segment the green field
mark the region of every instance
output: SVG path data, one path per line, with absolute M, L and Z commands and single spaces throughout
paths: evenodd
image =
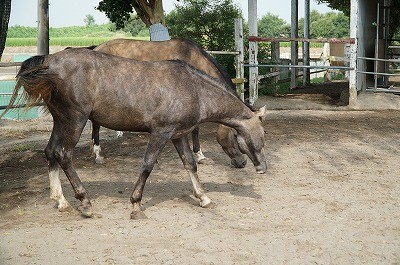
M 87 46 L 98 45 L 109 40 L 119 37 L 128 38 L 125 36 L 111 36 L 107 37 L 62 37 L 50 38 L 50 46 Z M 37 38 L 7 38 L 6 43 L 6 47 L 30 46 L 37 46 Z M 149 40 L 149 37 L 129 37 L 133 39 L 145 40 Z

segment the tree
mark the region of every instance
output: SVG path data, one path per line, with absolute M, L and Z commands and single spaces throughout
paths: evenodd
M 311 38 L 348 38 L 350 33 L 349 29 L 350 27 L 350 22 L 349 17 L 345 15 L 341 12 L 338 13 L 334 12 L 330 12 L 322 14 L 315 10 L 312 10 L 310 14 L 310 32 Z M 299 19 L 299 35 L 301 36 L 303 32 L 304 24 L 304 18 Z
M 159 23 L 165 25 L 165 20 L 162 3 L 162 0 L 133 0 L 129 1 L 123 0 L 101 0 L 97 8 L 100 11 L 105 12 L 106 16 L 110 19 L 110 21 L 116 24 L 117 29 L 124 28 L 125 22 L 129 20 L 132 13 L 135 10 L 137 14 L 148 27 L 154 24 Z
M 279 16 L 274 15 L 270 13 L 267 13 L 266 15 L 261 18 L 258 22 L 258 32 L 260 36 L 271 37 L 289 37 L 290 35 L 290 25 L 283 19 L 279 18 Z
M 393 38 L 394 35 L 400 31 L 400 1 L 396 0 L 392 0 L 389 8 L 390 12 L 390 16 L 389 27 L 390 31 L 389 34 L 389 39 Z M 350 16 L 350 1 L 348 0 L 315 0 L 319 3 L 326 3 L 329 7 L 333 9 L 342 11 L 345 15 Z
M 144 23 L 137 15 L 131 15 L 130 19 L 129 20 L 125 22 L 124 27 L 121 29 L 125 32 L 129 32 L 132 36 L 150 36 L 147 34 L 149 34 L 147 26 Z
M 220 1 L 216 0 L 181 0 L 181 4 L 177 5 L 175 10 L 171 11 L 166 17 L 167 24 L 169 25 L 169 30 L 172 37 L 182 37 L 191 39 L 198 43 L 204 48 L 210 50 L 217 50 L 221 51 L 234 49 L 234 18 L 242 17 L 242 13 L 240 9 L 237 5 L 233 4 L 232 0 L 224 0 Z M 235 73 L 233 56 L 219 55 L 215 55 L 215 58 L 227 69 L 232 77 Z
M 84 21 L 87 27 L 90 26 L 95 25 L 95 20 L 93 16 L 94 15 L 89 14 L 85 17 Z
M 11 10 L 11 0 L 0 0 L 0 59 L 1 59 L 5 46 L 7 36 L 8 26 Z
M 167 15 L 166 20 L 169 26 L 170 32 L 173 37 L 183 37 L 192 39 L 207 49 L 212 50 L 226 50 L 234 48 L 234 40 L 233 36 L 234 28 L 234 18 L 242 17 L 242 13 L 240 9 L 237 5 L 233 4 L 232 0 L 224 0 L 220 1 L 216 0 L 183 0 L 181 4 L 177 5 L 175 10 L 172 11 Z

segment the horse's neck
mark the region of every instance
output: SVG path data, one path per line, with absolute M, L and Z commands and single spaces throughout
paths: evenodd
M 242 127 L 244 123 L 243 122 L 249 119 L 253 116 L 252 111 L 242 102 L 234 95 L 230 93 L 225 91 L 223 92 L 224 96 L 213 96 L 209 97 L 205 100 L 203 105 L 203 109 L 205 113 L 203 113 L 203 121 L 207 121 L 220 123 L 230 127 L 237 128 Z

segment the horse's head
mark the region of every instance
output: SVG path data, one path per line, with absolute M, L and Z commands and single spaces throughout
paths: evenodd
M 224 151 L 231 159 L 231 163 L 234 167 L 238 168 L 242 168 L 245 167 L 247 160 L 246 162 L 246 157 L 242 154 L 239 148 L 237 140 L 237 132 L 233 129 L 229 127 L 222 125 L 221 124 L 218 128 L 217 133 L 217 140 L 219 144 L 220 144 Z
M 265 173 L 267 169 L 267 165 L 264 153 L 264 143 L 265 141 L 264 136 L 265 132 L 262 124 L 262 120 L 266 113 L 266 108 L 265 106 L 254 113 L 253 117 L 249 119 L 243 120 L 243 126 L 237 129 L 237 139 L 239 150 L 250 158 L 254 165 L 256 169 L 257 173 Z

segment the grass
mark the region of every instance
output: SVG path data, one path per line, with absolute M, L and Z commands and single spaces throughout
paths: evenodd
M 87 46 L 98 45 L 112 39 L 116 36 L 111 36 L 109 37 L 59 37 L 50 39 L 50 46 Z M 6 47 L 32 46 L 37 46 L 37 38 L 7 38 L 6 43 Z M 149 37 L 135 37 L 132 39 L 145 40 L 149 40 Z M 121 36 L 125 38 L 125 36 Z

